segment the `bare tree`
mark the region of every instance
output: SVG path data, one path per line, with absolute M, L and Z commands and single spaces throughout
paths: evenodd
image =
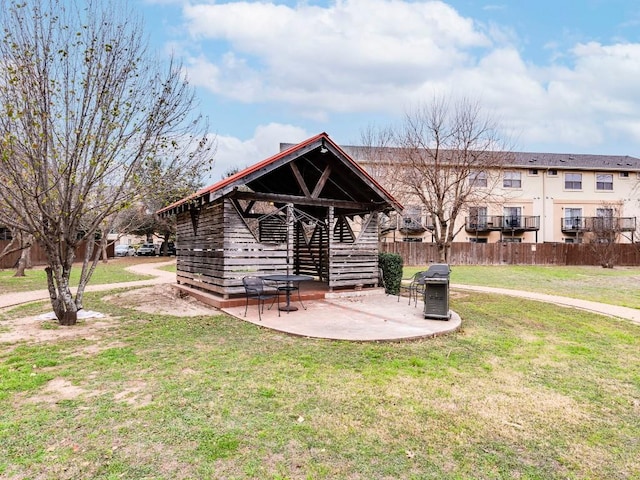
M 471 207 L 481 205 L 498 196 L 497 186 L 500 179 L 499 173 L 512 155 L 499 135 L 498 126 L 490 116 L 483 114 L 480 103 L 465 99 L 455 102 L 445 98 L 435 98 L 429 103 L 424 103 L 407 113 L 402 126 L 381 130 L 381 134 L 374 138 L 369 133 L 363 137 L 373 144 L 386 160 L 378 159 L 382 171 L 373 172 L 402 203 L 418 202 L 430 218 L 430 223 L 439 255 L 439 260 L 443 262 L 447 260 L 451 244 L 464 225 L 457 226 L 457 220 Z
M 598 215 L 595 217 L 586 218 L 586 225 L 587 232 L 584 238 L 597 260 L 603 268 L 613 268 L 618 261 L 619 257 L 619 250 L 614 247 L 619 241 L 625 226 L 622 222 L 627 219 L 623 219 L 618 216 L 619 205 L 604 202 L 598 209 Z
M 48 263 L 46 270 L 51 303 L 60 324 L 75 325 L 78 310 L 82 308 L 83 294 L 100 256 L 99 243 L 106 241 L 106 235 L 96 236 L 113 214 L 138 200 L 140 175 L 146 165 L 156 159 L 180 156 L 187 148 L 191 155 L 209 155 L 205 121 L 193 115 L 194 97 L 178 65 L 172 61 L 163 66 L 151 58 L 145 43 L 141 25 L 125 4 L 90 0 L 34 0 L 26 2 L 2 1 L 2 36 L 0 40 L 0 153 L 1 157 L 0 223 L 32 235 L 44 250 Z M 77 248 L 84 242 L 86 246 L 76 296 L 71 293 L 69 279 Z
M 410 198 L 406 193 L 406 189 L 398 179 L 399 156 L 396 141 L 396 132 L 391 126 L 379 127 L 370 124 L 366 129 L 362 130 L 360 141 L 362 146 L 349 147 L 349 152 L 367 171 L 378 182 L 401 203 L 406 205 Z M 390 231 L 395 231 L 398 226 L 398 215 L 395 211 L 381 216 L 379 223 L 379 234 L 382 238 Z

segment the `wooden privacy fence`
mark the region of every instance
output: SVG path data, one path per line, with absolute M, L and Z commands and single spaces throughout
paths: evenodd
M 640 266 L 640 244 L 617 244 L 608 246 L 588 244 L 540 243 L 467 243 L 452 243 L 450 255 L 448 263 L 455 265 L 501 265 L 505 264 L 520 265 L 600 265 L 602 257 L 595 248 L 615 249 L 613 253 L 608 250 L 607 257 L 615 259 L 614 265 L 621 266 Z M 405 242 L 396 242 L 392 243 L 379 243 L 380 252 L 401 254 L 405 266 L 415 266 L 426 265 L 439 262 L 438 252 L 435 243 Z
M 47 261 L 45 253 L 42 247 L 36 243 L 31 248 L 31 262 L 33 266 L 47 265 Z M 20 252 L 15 252 L 0 259 L 0 269 L 5 269 L 16 268 L 20 256 Z M 83 243 L 76 249 L 76 261 L 82 261 L 85 253 L 85 244 Z M 111 258 L 114 254 L 114 246 L 110 244 L 107 248 L 107 255 Z M 11 242 L 8 240 L 0 240 L 0 252 L 4 249 L 6 245 Z

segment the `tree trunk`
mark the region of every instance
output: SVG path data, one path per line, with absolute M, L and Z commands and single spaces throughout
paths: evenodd
M 67 326 L 72 326 L 76 324 L 77 322 L 77 311 L 66 311 L 58 318 L 59 322 L 60 325 Z
M 33 268 L 31 252 L 31 246 L 29 246 L 29 247 L 25 249 L 25 265 L 27 269 L 29 269 Z
M 57 289 L 54 274 L 53 268 L 47 267 L 45 270 L 47 277 L 48 289 L 53 309 L 60 325 L 71 326 L 77 324 L 77 314 L 78 308 L 75 303 L 71 291 L 69 287 L 68 278 L 70 271 L 61 277 L 57 283 Z
M 70 290 L 63 297 L 54 303 L 54 313 L 55 313 L 60 325 L 71 326 L 75 325 L 77 322 L 77 314 L 78 310 L 73 299 Z
M 163 240 L 161 255 L 164 256 L 169 256 L 168 250 L 169 240 L 171 233 L 169 232 L 165 232 L 163 237 L 164 241 Z
M 437 248 L 439 259 L 439 263 L 447 263 L 447 253 L 448 249 L 446 244 L 441 243 L 437 243 Z
M 25 277 L 25 271 L 27 264 L 29 260 L 29 252 L 30 248 L 26 248 L 21 251 L 21 254 L 17 265 L 17 269 L 14 277 Z

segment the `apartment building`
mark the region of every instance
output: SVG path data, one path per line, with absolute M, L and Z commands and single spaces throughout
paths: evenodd
M 614 234 L 616 242 L 627 243 L 640 241 L 637 221 L 640 216 L 640 158 L 626 156 L 513 152 L 506 165 L 494 172 L 479 172 L 470 179 L 476 188 L 491 188 L 495 193 L 487 203 L 466 206 L 465 215 L 457 219 L 455 241 L 484 243 L 503 242 L 520 242 L 529 243 L 552 242 L 579 243 L 596 239 L 605 232 Z M 418 201 L 402 198 L 405 209 L 402 215 L 389 219 L 383 238 L 388 241 L 431 241 L 433 228 L 432 222 Z M 364 147 L 342 147 L 358 162 L 375 177 L 376 167 L 369 159 L 377 155 L 363 155 Z

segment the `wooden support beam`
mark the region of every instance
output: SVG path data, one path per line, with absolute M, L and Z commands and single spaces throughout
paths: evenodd
M 318 198 L 328 179 L 330 175 L 331 171 L 331 166 L 327 165 L 324 170 L 313 191 L 311 195 L 312 198 Z
M 230 198 L 265 201 L 284 204 L 291 203 L 298 205 L 316 206 L 323 207 L 333 207 L 361 212 L 378 211 L 388 205 L 384 202 L 370 202 L 370 203 L 345 200 L 330 199 L 310 198 L 301 196 L 253 192 L 247 192 L 235 191 L 230 194 Z
M 255 200 L 252 200 L 248 202 L 248 204 L 246 208 L 242 208 L 237 198 L 236 197 L 233 201 L 233 202 L 236 208 L 241 214 L 244 218 L 246 218 L 250 216 L 250 214 L 249 216 L 251 210 L 255 204 Z
M 311 194 L 305 182 L 303 177 L 294 161 L 289 164 L 291 169 L 298 184 L 306 197 L 310 197 L 312 195 Z

